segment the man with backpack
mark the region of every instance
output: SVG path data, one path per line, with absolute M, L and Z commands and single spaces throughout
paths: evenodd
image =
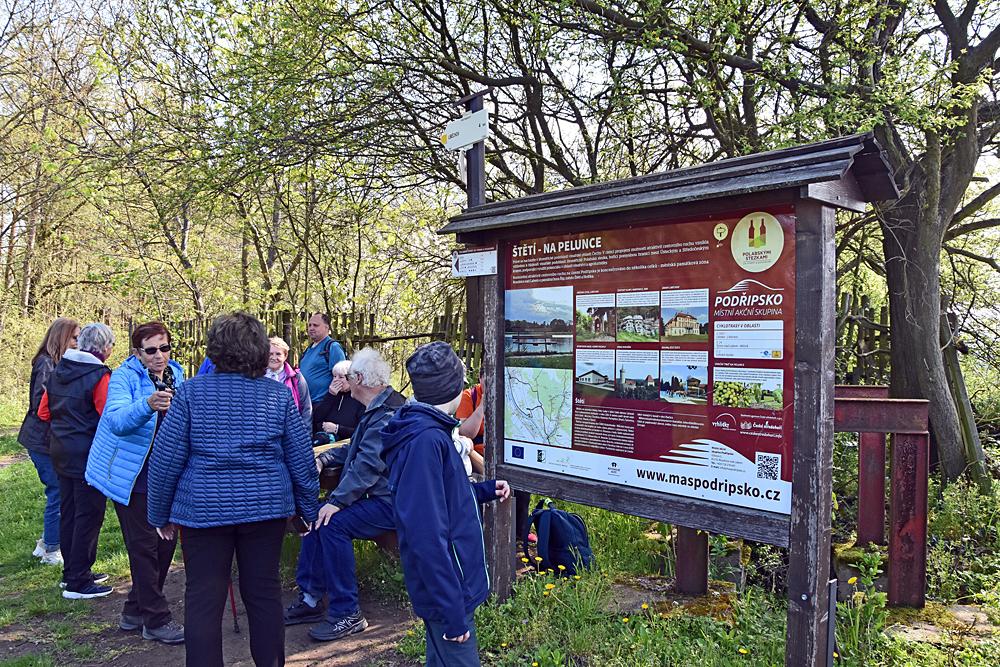
M 309 389 L 309 393 L 314 403 L 323 397 L 332 381 L 332 370 L 335 365 L 346 358 L 344 351 L 341 345 L 330 337 L 331 321 L 328 313 L 316 312 L 310 316 L 307 326 L 307 334 L 311 343 L 300 359 L 299 370 L 306 380 Z

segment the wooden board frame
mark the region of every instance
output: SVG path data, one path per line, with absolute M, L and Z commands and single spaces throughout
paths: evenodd
M 596 481 L 506 464 L 502 462 L 504 414 L 503 340 L 505 261 L 498 261 L 498 275 L 478 279 L 483 301 L 484 363 L 488 379 L 485 394 L 487 413 L 485 439 L 497 445 L 487 448 L 487 476 L 508 480 L 513 488 L 681 526 L 790 548 L 789 595 L 786 652 L 786 665 L 825 665 L 828 657 L 830 545 L 834 400 L 835 261 L 834 228 L 835 210 L 826 198 L 812 198 L 807 188 L 681 204 L 590 217 L 571 224 L 559 225 L 559 231 L 571 232 L 623 228 L 647 222 L 704 216 L 705 220 L 731 215 L 734 211 L 793 203 L 795 219 L 796 276 L 792 506 L 790 516 Z M 502 599 L 508 596 L 516 576 L 512 502 L 492 505 L 487 514 L 487 544 L 493 591 Z M 501 259 L 510 240 L 554 233 L 555 224 L 545 223 L 461 234 L 459 241 L 497 243 Z

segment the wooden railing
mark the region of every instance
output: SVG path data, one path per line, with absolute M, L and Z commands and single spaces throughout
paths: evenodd
M 885 386 L 840 386 L 835 389 L 834 427 L 836 432 L 860 433 L 858 469 L 859 489 L 858 526 L 858 545 L 886 544 L 885 492 L 886 488 L 886 434 L 892 434 L 889 494 L 890 512 L 888 534 L 888 602 L 891 606 L 924 607 L 926 590 L 927 508 L 929 445 L 928 422 L 928 401 L 919 399 L 890 399 Z M 680 592 L 697 595 L 708 591 L 708 534 L 690 529 L 678 529 L 676 567 L 677 587 Z

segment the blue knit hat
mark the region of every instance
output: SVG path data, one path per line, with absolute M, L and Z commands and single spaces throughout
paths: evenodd
M 410 378 L 414 396 L 417 401 L 432 405 L 444 405 L 460 395 L 464 388 L 465 380 L 465 370 L 463 364 L 450 345 L 440 340 L 420 346 L 406 361 L 406 368 Z

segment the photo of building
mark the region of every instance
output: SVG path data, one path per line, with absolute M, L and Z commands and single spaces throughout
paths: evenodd
M 661 342 L 703 342 L 708 340 L 708 307 L 686 307 L 684 308 L 663 308 L 661 314 L 663 325 L 661 331 Z

